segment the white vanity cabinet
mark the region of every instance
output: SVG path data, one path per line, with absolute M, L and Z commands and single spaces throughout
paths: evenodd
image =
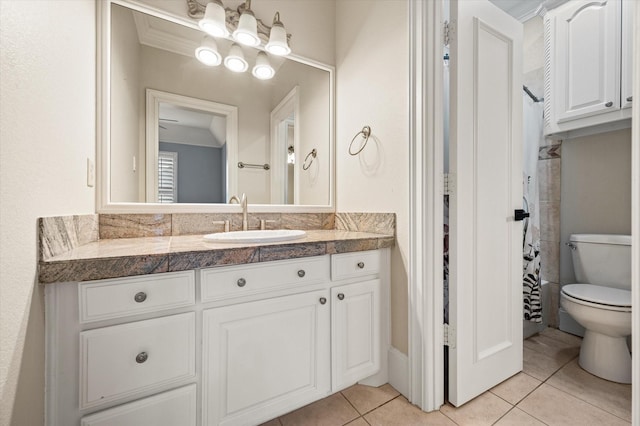
M 327 289 L 299 294 L 205 310 L 203 314 L 203 425 L 238 425 L 257 424 L 326 396 L 330 390 L 330 308 Z
M 630 126 L 630 110 L 624 108 L 630 107 L 631 69 L 631 13 L 627 10 L 631 4 L 626 0 L 573 0 L 547 13 L 544 20 L 545 54 L 545 135 L 559 137 L 581 136 Z
M 389 346 L 389 249 L 319 256 L 80 283 L 59 283 L 46 286 L 47 320 L 47 425 L 67 426 L 190 425 L 246 425 L 262 423 L 359 382 L 375 386 L 387 383 L 387 354 Z

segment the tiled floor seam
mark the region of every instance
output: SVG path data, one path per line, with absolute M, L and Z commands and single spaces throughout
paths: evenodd
M 440 409 L 438 411 L 452 422 L 456 425 L 460 426 L 459 425 L 455 420 L 450 417 Z M 446 400 L 445 403 L 446 405 Z
M 593 404 L 589 401 L 582 399 L 579 395 L 575 395 L 564 390 L 550 383 L 545 383 L 549 386 L 552 387 L 557 390 L 562 392 L 590 405 L 598 409 L 618 418 L 622 420 L 622 421 L 629 422 L 630 424 L 629 420 L 625 419 L 614 413 L 609 411 L 606 409 Z
M 364 416 L 380 408 L 394 400 L 402 396 L 402 394 L 400 394 L 377 406 L 364 413 L 360 413 L 357 409 L 345 395 L 341 392 L 340 392 L 342 395 L 362 418 L 366 421 L 366 419 L 364 419 Z
M 549 426 L 550 425 L 539 418 L 535 415 L 531 413 L 530 413 L 523 408 L 517 405 L 515 405 L 514 408 L 516 408 L 520 410 L 530 416 L 534 418 L 538 421 L 545 425 Z M 520 404 L 521 400 L 518 404 Z

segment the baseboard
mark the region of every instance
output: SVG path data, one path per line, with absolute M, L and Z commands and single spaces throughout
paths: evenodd
M 389 383 L 405 397 L 409 399 L 409 363 L 408 356 L 399 351 L 391 346 L 388 352 L 388 367 Z

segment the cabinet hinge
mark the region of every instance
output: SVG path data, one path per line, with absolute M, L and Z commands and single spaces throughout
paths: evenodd
M 454 193 L 455 187 L 455 175 L 448 173 L 446 173 L 442 175 L 443 187 L 443 195 L 450 195 Z
M 443 25 L 443 41 L 445 46 L 448 46 L 450 42 L 450 25 L 449 21 L 445 21 Z
M 456 339 L 455 328 L 446 323 L 444 324 L 443 325 L 443 337 L 444 345 L 449 347 L 451 348 L 455 348 L 456 346 Z

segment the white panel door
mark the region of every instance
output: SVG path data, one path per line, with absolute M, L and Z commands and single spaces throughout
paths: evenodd
M 558 122 L 570 120 L 619 109 L 620 105 L 620 0 L 576 0 L 562 6 L 555 17 L 556 50 L 555 61 L 557 116 Z
M 330 392 L 330 307 L 328 290 L 312 292 L 210 309 L 203 311 L 203 425 L 241 425 L 258 424 L 325 396 Z
M 455 181 L 455 188 L 450 198 L 450 326 L 458 336 L 449 347 L 449 401 L 456 406 L 461 405 L 522 369 L 522 224 L 514 220 L 514 210 L 522 208 L 522 25 L 486 0 L 471 1 L 455 0 L 451 2 L 452 31 L 450 70 L 451 74 L 450 171 Z

